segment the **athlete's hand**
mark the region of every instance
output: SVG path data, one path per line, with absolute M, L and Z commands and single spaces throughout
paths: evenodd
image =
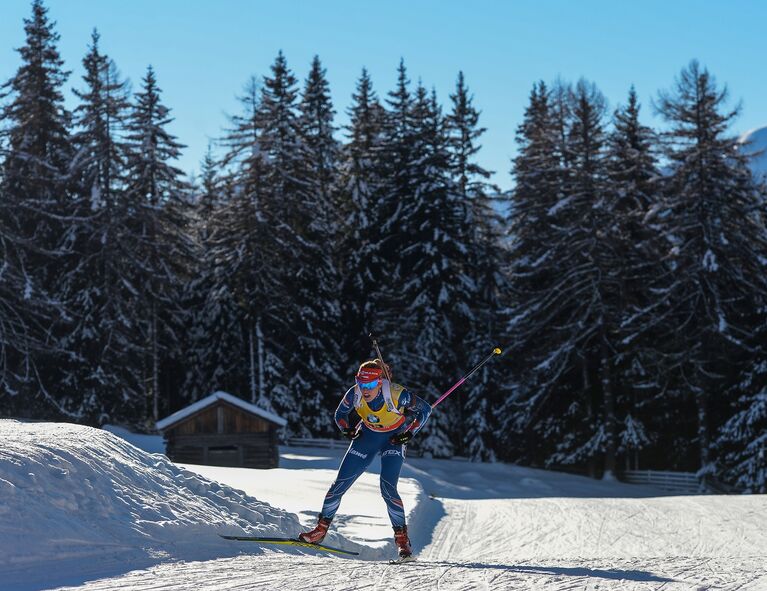
M 394 435 L 390 438 L 390 442 L 396 445 L 407 444 L 413 437 L 413 433 L 410 431 L 406 431 Z
M 348 439 L 353 440 L 359 437 L 360 433 L 360 431 L 355 428 L 346 428 L 341 431 L 344 437 Z

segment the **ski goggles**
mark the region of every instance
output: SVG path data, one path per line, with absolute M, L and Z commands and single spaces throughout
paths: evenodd
M 364 367 L 359 370 L 356 376 L 356 383 L 361 389 L 370 390 L 376 388 L 378 385 L 382 375 L 382 370 L 374 367 Z
M 371 390 L 376 388 L 379 384 L 380 380 L 376 379 L 373 381 L 363 382 L 357 377 L 356 382 L 359 387 L 364 390 Z

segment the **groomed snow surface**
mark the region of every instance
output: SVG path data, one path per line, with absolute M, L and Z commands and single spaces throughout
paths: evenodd
M 294 535 L 313 522 L 343 451 L 282 448 L 281 469 L 259 470 L 174 465 L 164 455 L 147 453 L 127 440 L 153 452 L 160 449 L 157 439 L 60 423 L 25 423 L 0 419 L 0 591 L 23 591 L 50 589 L 117 591 L 159 589 L 166 591 L 280 589 L 352 590 L 434 589 L 563 590 L 767 590 L 767 498 L 763 496 L 665 496 L 658 490 L 506 465 L 408 458 L 400 485 L 418 561 L 404 565 L 389 565 L 386 559 L 394 555 L 391 532 L 379 493 L 376 462 L 345 497 L 326 542 L 362 552 L 357 560 L 317 552 L 226 541 L 216 534 Z

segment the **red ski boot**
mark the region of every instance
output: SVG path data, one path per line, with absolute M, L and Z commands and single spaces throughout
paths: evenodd
M 399 561 L 403 562 L 408 561 L 413 559 L 411 546 L 407 531 L 407 526 L 394 527 L 394 534 L 395 542 L 398 548 L 399 554 Z
M 332 521 L 320 515 L 317 526 L 313 530 L 299 534 L 298 539 L 304 542 L 318 544 L 323 540 Z

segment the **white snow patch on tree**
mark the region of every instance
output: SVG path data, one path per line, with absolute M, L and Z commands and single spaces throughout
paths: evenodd
M 704 269 L 710 272 L 714 272 L 718 270 L 718 265 L 716 255 L 708 248 L 702 260 L 702 265 Z

